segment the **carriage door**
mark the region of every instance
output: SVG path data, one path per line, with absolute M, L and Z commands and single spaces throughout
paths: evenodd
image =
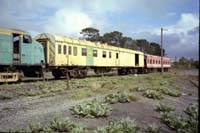
M 115 66 L 119 66 L 119 52 L 117 52 L 116 55 Z
M 21 44 L 20 46 L 21 43 L 20 34 L 13 34 L 13 64 L 20 64 L 20 52 L 21 52 L 20 48 Z
M 137 54 L 135 54 L 135 66 L 139 66 L 139 55 Z

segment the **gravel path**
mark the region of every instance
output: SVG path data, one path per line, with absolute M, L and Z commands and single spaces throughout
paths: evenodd
M 127 104 L 118 104 L 112 105 L 113 109 L 113 113 L 109 117 L 105 118 L 95 119 L 79 119 L 74 117 L 70 115 L 69 108 L 74 105 L 82 102 L 88 100 L 95 98 L 100 98 L 103 96 L 93 97 L 82 100 L 71 100 L 65 96 L 67 94 L 58 95 L 50 97 L 39 98 L 38 96 L 32 97 L 24 97 L 16 99 L 0 101 L 0 132 L 16 131 L 20 129 L 27 129 L 30 123 L 34 123 L 38 122 L 42 125 L 46 125 L 48 123 L 57 116 L 60 117 L 70 117 L 73 121 L 78 122 L 82 122 L 86 124 L 90 128 L 96 128 L 97 126 L 106 124 L 110 120 L 125 117 L 129 117 L 136 120 L 140 125 L 144 125 L 155 122 L 161 124 L 163 128 L 167 130 L 167 127 L 158 120 L 158 113 L 154 112 L 155 105 L 159 102 L 154 100 L 145 98 L 140 95 L 136 93 L 139 98 L 138 101 Z M 184 95 L 178 98 L 174 98 L 168 97 L 164 98 L 163 102 L 167 103 L 172 106 L 176 107 L 177 111 L 180 112 L 192 102 L 196 102 L 198 99 L 198 90 L 196 86 L 192 84 L 189 80 L 179 78 L 177 81 L 181 86 L 181 91 Z M 188 96 L 189 93 L 192 96 Z

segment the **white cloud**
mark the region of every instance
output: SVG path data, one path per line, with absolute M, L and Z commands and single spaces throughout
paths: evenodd
M 174 25 L 168 26 L 165 27 L 169 30 L 165 33 L 170 33 L 168 34 L 175 33 L 182 33 L 186 34 L 189 30 L 191 30 L 199 25 L 199 22 L 198 15 L 193 14 L 189 13 L 185 13 L 181 15 L 181 19 Z
M 198 15 L 189 13 L 184 13 L 182 14 L 181 14 L 180 18 L 175 24 L 171 25 L 164 26 L 165 29 L 167 29 L 167 31 L 164 31 L 164 37 L 163 35 L 164 43 L 164 48 L 165 48 L 168 55 L 172 58 L 177 57 L 181 57 L 183 56 L 197 59 L 199 54 L 198 47 L 199 47 L 198 43 L 198 40 L 199 32 L 196 30 L 199 29 L 199 22 Z M 138 38 L 136 39 L 144 38 L 150 41 L 159 43 L 160 45 L 160 41 L 161 27 L 158 27 L 154 28 L 150 26 L 146 26 L 146 27 L 141 29 L 136 32 L 132 33 L 133 37 Z
M 80 11 L 73 11 L 66 9 L 60 9 L 62 10 L 58 10 L 55 14 L 49 18 L 47 23 L 44 29 L 46 32 L 54 34 L 59 34 L 63 35 L 76 37 L 79 36 L 80 31 L 84 28 L 87 27 L 91 26 L 93 23 L 92 19 L 86 14 Z
M 172 17 L 176 15 L 176 12 L 169 12 L 168 14 L 167 12 L 167 17 Z

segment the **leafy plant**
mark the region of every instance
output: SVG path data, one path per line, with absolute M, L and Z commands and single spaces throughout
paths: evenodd
M 122 119 L 118 121 L 114 120 L 116 121 L 110 121 L 107 126 L 100 128 L 99 128 L 94 132 L 97 133 L 136 133 L 140 128 L 138 127 L 136 122 L 134 121 L 136 120 L 130 120 L 130 118 L 125 118 L 127 119 Z
M 128 102 L 135 101 L 136 99 L 137 98 L 133 95 L 125 91 L 124 92 L 120 92 L 112 94 L 107 95 L 105 98 L 105 102 L 112 104 L 114 103 L 121 102 L 123 103 Z
M 0 94 L 0 100 L 3 100 L 12 99 L 12 98 L 11 94 Z
M 66 132 L 72 129 L 75 125 L 72 123 L 74 122 L 72 122 L 68 119 L 62 120 L 58 120 L 56 117 L 50 124 L 49 128 L 53 130 L 54 131 Z
M 198 104 L 192 104 L 194 103 L 191 104 L 186 108 L 185 113 L 187 113 L 189 116 L 188 121 L 189 127 L 190 127 L 188 132 L 198 133 L 198 114 L 199 116 L 198 111 Z
M 186 113 L 193 118 L 193 119 L 198 120 L 198 104 L 195 104 L 193 103 L 189 105 L 184 112 Z
M 161 127 L 154 123 L 153 124 L 149 124 L 145 129 L 144 127 L 144 131 L 148 133 L 159 133 L 161 128 Z
M 172 108 L 163 104 L 160 104 L 156 106 L 156 111 L 161 112 L 168 112 L 176 110 Z
M 40 123 L 35 124 L 37 123 L 31 123 L 29 126 L 31 132 L 36 133 L 43 131 L 43 128 Z
M 186 119 L 172 111 L 168 112 L 162 112 L 161 115 L 161 120 L 165 123 L 171 128 L 179 132 L 182 132 L 187 129 L 189 125 L 188 124 Z
M 65 119 L 59 119 L 55 118 L 47 127 L 43 127 L 39 124 L 31 124 L 29 127 L 32 133 L 33 132 L 37 133 L 42 132 L 65 132 L 80 133 L 88 133 L 88 131 L 84 125 L 78 124 L 71 121 L 69 121 L 71 120 L 67 118 Z
M 156 99 L 161 100 L 159 99 L 163 99 L 163 98 L 159 91 L 151 90 L 147 90 L 145 91 L 144 91 L 143 95 L 149 98 Z
M 178 91 L 166 88 L 164 88 L 162 89 L 162 93 L 163 93 L 170 96 L 177 97 L 181 96 L 180 92 L 178 92 Z
M 135 89 L 137 90 L 135 91 L 143 92 L 147 89 L 143 87 L 139 87 Z
M 76 105 L 74 106 L 70 109 L 72 114 L 78 117 L 87 117 L 91 118 L 98 117 L 103 117 L 108 115 L 111 111 L 111 107 L 109 107 L 106 103 L 100 102 L 96 100 L 92 100 L 92 101 L 81 103 L 83 104 Z

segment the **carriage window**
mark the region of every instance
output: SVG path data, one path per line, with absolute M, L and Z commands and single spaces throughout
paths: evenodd
M 109 58 L 111 58 L 111 52 L 109 52 Z
M 118 59 L 118 55 L 119 56 L 117 52 L 116 54 L 116 59 Z
M 87 49 L 86 48 L 82 48 L 82 56 L 87 56 Z
M 14 43 L 13 49 L 13 53 L 18 54 L 19 54 L 20 51 L 19 50 L 20 36 L 19 35 L 15 35 L 14 37 L 13 35 L 13 45 Z
M 103 51 L 102 56 L 104 58 L 106 58 L 106 51 Z
M 77 47 L 73 47 L 73 55 L 76 56 L 77 56 Z
M 62 49 L 60 44 L 59 46 L 58 44 L 58 54 L 61 54 Z
M 69 46 L 68 49 L 68 54 L 71 55 L 71 46 Z
M 63 54 L 66 54 L 67 52 L 67 48 L 65 44 L 63 47 Z
M 93 57 L 97 57 L 97 50 L 93 50 Z
M 150 64 L 152 64 L 152 60 L 150 58 Z
M 31 43 L 32 41 L 31 37 L 28 35 L 24 35 L 23 38 L 23 43 Z

